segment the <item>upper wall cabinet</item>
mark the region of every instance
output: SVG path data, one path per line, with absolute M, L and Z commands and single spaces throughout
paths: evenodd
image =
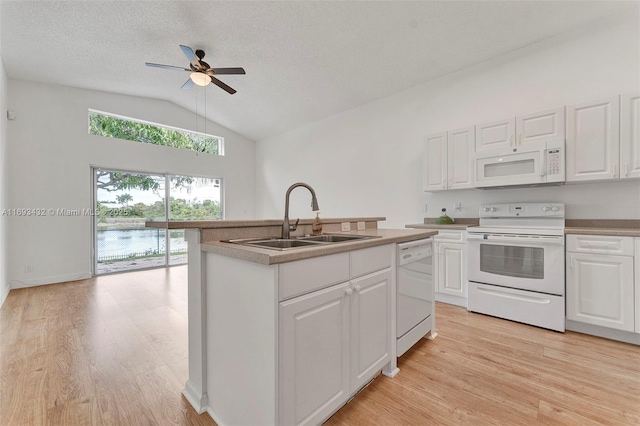
M 640 178 L 640 92 L 635 94 L 625 95 L 621 95 L 620 138 L 620 148 L 621 178 Z
M 427 191 L 442 190 L 447 189 L 447 133 L 443 132 L 429 136 L 425 138 L 423 153 L 423 190 Z
M 567 111 L 566 181 L 581 181 L 615 179 L 619 177 L 620 149 L 620 98 L 617 96 L 570 106 Z
M 476 138 L 475 148 L 476 152 L 491 150 L 498 148 L 516 148 L 520 146 L 541 141 L 565 138 L 565 111 L 563 107 L 523 115 L 513 118 L 477 125 L 475 134 Z
M 425 191 L 466 188 L 473 188 L 474 127 L 473 126 L 462 129 L 436 134 L 426 138 L 424 148 L 424 182 L 423 186 Z

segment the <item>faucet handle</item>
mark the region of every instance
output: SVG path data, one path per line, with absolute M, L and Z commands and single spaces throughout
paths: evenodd
M 297 229 L 297 225 L 298 227 L 299 221 L 300 219 L 298 218 L 295 223 L 294 225 L 290 225 L 290 231 L 296 231 Z

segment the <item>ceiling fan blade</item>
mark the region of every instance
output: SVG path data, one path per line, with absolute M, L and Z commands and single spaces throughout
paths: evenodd
M 176 70 L 181 71 L 192 71 L 190 70 L 182 67 L 174 66 L 145 62 L 145 65 L 151 67 L 155 67 L 159 68 Z
M 199 60 L 196 56 L 191 48 L 187 46 L 181 45 L 180 46 L 180 47 L 183 52 L 190 62 L 194 65 L 196 65 L 200 66 L 201 65 Z
M 226 74 L 246 74 L 245 70 L 243 68 L 239 67 L 233 67 L 231 68 L 212 68 L 213 74 L 223 75 Z
M 236 93 L 236 90 L 232 88 L 216 78 L 212 76 L 210 76 L 211 79 L 213 84 L 214 84 L 226 91 L 230 94 L 232 94 Z
M 183 85 L 181 88 L 181 89 L 186 90 L 190 89 L 194 84 L 190 77 Z

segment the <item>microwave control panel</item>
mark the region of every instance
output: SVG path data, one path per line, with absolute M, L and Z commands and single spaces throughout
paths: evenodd
M 547 174 L 550 175 L 557 175 L 561 173 L 561 165 L 562 157 L 560 149 L 548 149 L 546 158 Z

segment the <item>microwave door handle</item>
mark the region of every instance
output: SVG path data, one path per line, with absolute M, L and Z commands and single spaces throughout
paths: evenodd
M 547 151 L 543 150 L 541 151 L 540 152 L 540 170 L 541 168 L 540 176 L 544 177 L 546 174 L 546 152 Z

